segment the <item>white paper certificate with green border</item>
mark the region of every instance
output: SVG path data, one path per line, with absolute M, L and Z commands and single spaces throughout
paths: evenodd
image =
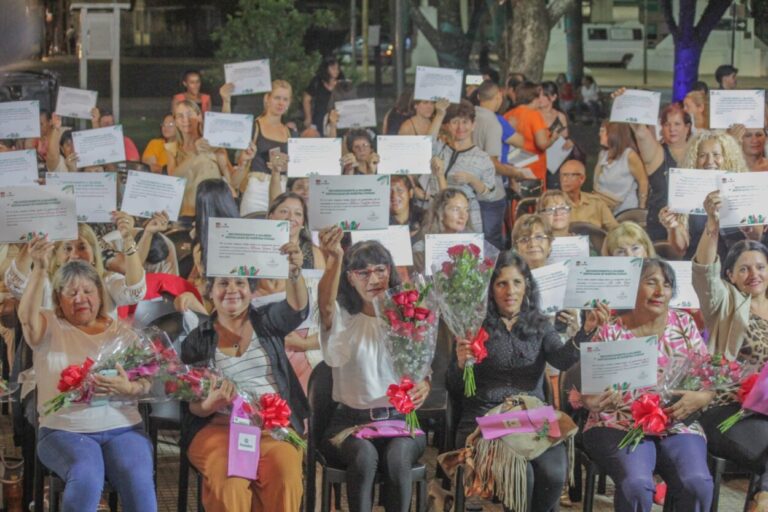
M 309 198 L 309 215 L 310 229 L 317 230 L 336 225 L 347 231 L 387 229 L 389 222 L 390 176 L 373 175 L 343 176 L 313 176 L 309 178 L 310 189 Z
M 625 340 L 580 343 L 581 379 L 581 391 L 585 394 L 598 394 L 609 388 L 628 391 L 657 385 L 658 352 L 656 335 Z
M 643 258 L 627 257 L 590 257 L 573 259 L 570 266 L 564 308 L 594 309 L 599 301 L 612 309 L 634 309 L 639 281 L 643 262 Z
M 121 124 L 109 127 L 77 131 L 72 132 L 73 145 L 77 158 L 77 168 L 101 165 L 110 163 L 121 162 L 126 160 L 123 132 Z
M 47 236 L 50 241 L 77 240 L 77 227 L 75 197 L 74 190 L 70 189 L 63 191 L 59 186 L 33 186 L 0 188 L 0 242 L 22 242 L 29 241 L 35 235 Z
M 149 218 L 156 212 L 166 211 L 170 220 L 174 222 L 178 220 L 186 184 L 186 178 L 160 175 L 146 172 L 129 171 L 121 206 L 121 210 L 135 216 Z
M 377 138 L 377 152 L 381 158 L 376 172 L 381 175 L 388 174 L 431 174 L 432 140 L 431 136 L 379 136 Z
M 0 102 L 0 139 L 35 138 L 40 137 L 40 117 L 39 101 L 22 101 Z
M 568 280 L 570 260 L 563 260 L 556 263 L 547 265 L 531 270 L 533 279 L 536 282 L 539 293 L 539 308 L 542 313 L 549 315 L 553 315 L 559 311 L 563 310 L 563 305 L 566 291 L 566 287 Z
M 720 227 L 732 227 L 768 224 L 768 181 L 768 173 L 753 173 L 733 173 L 720 177 L 718 184 L 722 202 L 720 209 Z
M 117 196 L 117 190 L 116 173 L 47 173 L 45 182 L 49 185 L 56 185 L 63 189 L 68 187 L 73 189 L 75 194 L 77 218 L 78 222 L 95 223 L 107 223 L 112 221 L 110 213 L 116 210 Z
M 289 272 L 289 265 L 286 255 L 280 253 L 280 248 L 289 241 L 290 229 L 290 222 L 286 220 L 274 220 L 219 218 L 213 217 L 209 219 L 206 271 L 207 277 L 252 277 L 276 279 L 287 279 Z

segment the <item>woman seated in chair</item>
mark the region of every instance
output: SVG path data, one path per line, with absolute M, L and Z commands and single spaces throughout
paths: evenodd
M 639 225 L 630 221 L 626 221 L 609 231 L 605 239 L 602 250 L 602 255 L 607 256 L 652 258 L 656 258 L 656 253 L 653 244 L 644 229 Z
M 321 318 L 321 348 L 325 362 L 332 367 L 333 379 L 332 397 L 339 405 L 332 415 L 321 448 L 331 464 L 346 468 L 349 509 L 358 512 L 370 512 L 372 508 L 372 491 L 376 474 L 381 471 L 386 486 L 385 507 L 386 512 L 407 512 L 410 508 L 412 484 L 411 469 L 424 451 L 427 442 L 424 436 L 369 440 L 349 436 L 338 445 L 330 440 L 348 428 L 380 420 L 403 419 L 390 405 L 386 392 L 389 385 L 398 381 L 400 376 L 395 375 L 377 330 L 379 321 L 374 310 L 373 299 L 388 289 L 399 284 L 390 253 L 378 242 L 370 241 L 356 243 L 344 254 L 341 245 L 343 233 L 339 227 L 324 229 L 320 235 L 321 248 L 326 257 L 326 270 L 319 287 L 319 307 Z M 409 392 L 417 409 L 422 405 L 430 390 L 429 382 L 423 380 Z
M 712 499 L 712 478 L 707 467 L 707 442 L 701 427 L 696 421 L 687 426 L 683 421 L 709 403 L 712 394 L 704 391 L 681 391 L 681 398 L 666 410 L 672 421 L 664 436 L 645 436 L 634 450 L 618 447 L 632 422 L 631 405 L 645 390 L 622 393 L 616 390 L 607 390 L 599 395 L 583 395 L 582 400 L 591 413 L 584 428 L 584 444 L 588 455 L 602 467 L 615 483 L 614 509 L 619 512 L 649 512 L 652 508 L 655 485 L 653 476 L 656 471 L 668 485 L 668 496 L 674 498 L 675 510 L 687 512 L 709 511 Z M 600 328 L 595 336 L 595 341 L 625 340 L 645 336 L 657 336 L 659 377 L 663 379 L 663 370 L 669 366 L 671 355 L 686 357 L 707 353 L 707 349 L 695 324 L 687 313 L 668 308 L 675 289 L 674 271 L 665 261 L 649 258 L 643 265 L 636 301 L 635 309 L 622 314 L 613 322 Z
M 298 245 L 289 242 L 281 248 L 288 259 L 290 277 L 286 283 L 286 299 L 255 309 L 251 306 L 256 280 L 236 277 L 219 277 L 208 280 L 209 295 L 215 307 L 215 313 L 199 325 L 183 343 L 181 358 L 184 363 L 216 366 L 225 378 L 204 400 L 190 403 L 183 408 L 181 449 L 186 450 L 190 462 L 204 477 L 202 499 L 206 512 L 294 512 L 299 510 L 302 497 L 302 453 L 288 442 L 275 440 L 263 431 L 261 438 L 257 480 L 253 481 L 238 477 L 228 477 L 228 450 L 230 430 L 230 406 L 236 395 L 236 386 L 256 397 L 268 393 L 277 393 L 288 402 L 292 412 L 291 427 L 301 434 L 308 407 L 305 395 L 287 359 L 283 339 L 306 318 L 308 309 L 308 294 L 301 272 L 303 257 Z
M 35 239 L 30 245 L 28 253 L 34 264 L 19 306 L 19 316 L 27 344 L 32 348 L 40 414 L 37 453 L 42 463 L 64 481 L 63 512 L 95 511 L 99 505 L 105 477 L 118 492 L 124 510 L 128 512 L 152 512 L 157 510 L 154 482 L 151 445 L 143 429 L 141 416 L 135 402 L 107 402 L 102 405 L 79 403 L 70 405 L 50 414 L 44 414 L 44 404 L 58 394 L 57 386 L 62 371 L 69 365 L 81 365 L 86 358 L 95 358 L 101 348 L 119 337 L 130 336 L 131 331 L 109 315 L 104 301 L 105 285 L 95 268 L 84 261 L 70 261 L 57 270 L 50 283 L 54 309 L 41 308 L 54 245 L 42 239 Z M 96 382 L 105 394 L 131 398 L 148 392 L 149 382 L 142 380 L 131 382 L 120 366 L 116 377 L 96 376 Z
M 508 396 L 528 394 L 545 401 L 545 367 L 548 363 L 564 371 L 579 360 L 579 343 L 589 340 L 599 323 L 606 321 L 609 315 L 607 308 L 601 305 L 571 340 L 564 344 L 546 316 L 540 313 L 538 307 L 538 289 L 528 266 L 521 256 L 510 250 L 499 255 L 490 283 L 487 315 L 483 325 L 490 336 L 486 344 L 489 356 L 474 367 L 477 391 L 474 397 L 463 397 L 461 404 L 461 415 L 456 434 L 456 446 L 464 446 L 466 439 L 477 427 L 476 419 L 502 403 Z M 568 460 L 565 445 L 561 443 L 552 447 L 528 463 L 525 476 L 528 510 L 548 512 L 556 509 L 567 476 Z M 470 340 L 458 339 L 455 354 L 448 370 L 448 389 L 463 389 L 462 377 L 467 358 L 471 356 Z
M 531 270 L 542 267 L 546 264 L 551 252 L 553 236 L 551 227 L 542 215 L 535 214 L 524 214 L 517 219 L 512 231 L 512 240 L 514 250 L 522 257 L 526 264 Z

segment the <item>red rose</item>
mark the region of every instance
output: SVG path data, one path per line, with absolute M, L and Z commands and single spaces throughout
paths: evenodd
M 661 434 L 666 430 L 668 422 L 668 418 L 666 414 L 660 406 L 660 396 L 655 394 L 647 393 L 641 396 L 632 404 L 631 409 L 633 418 L 637 427 L 642 427 L 644 434 Z
M 744 403 L 745 400 L 752 390 L 758 378 L 758 374 L 753 374 L 742 382 L 738 391 L 737 396 L 740 403 Z
M 61 372 L 61 376 L 57 388 L 60 392 L 65 392 L 79 388 L 86 377 L 90 369 L 94 362 L 91 358 L 86 358 L 85 362 L 81 366 L 75 365 L 71 365 L 67 367 Z
M 468 244 L 468 249 L 474 257 L 479 257 L 481 253 L 481 251 L 479 247 L 474 244 Z
M 403 377 L 399 384 L 391 384 L 386 393 L 392 406 L 399 412 L 405 414 L 412 412 L 415 408 L 411 398 L 408 393 L 414 386 L 413 382 L 407 377 Z
M 386 315 L 391 325 L 392 324 L 393 325 L 399 321 L 399 317 L 396 311 L 391 309 L 385 311 L 385 315 Z
M 450 258 L 455 258 L 459 257 L 464 253 L 466 246 L 459 244 L 461 245 L 456 245 L 449 248 L 447 252 Z
M 485 258 L 483 261 L 484 265 L 488 268 L 492 268 L 494 265 L 494 264 L 493 260 L 489 258 Z
M 416 290 L 411 290 L 407 292 L 408 303 L 412 304 L 418 301 L 419 299 L 419 292 Z
M 406 292 L 401 292 L 392 296 L 392 299 L 394 303 L 401 306 L 405 305 L 408 301 L 407 294 Z
M 476 363 L 478 364 L 484 360 L 487 356 L 487 351 L 485 344 L 489 338 L 487 331 L 481 327 L 478 331 L 471 343 L 470 347 L 474 358 Z
M 164 389 L 166 394 L 173 394 L 177 392 L 178 390 L 178 383 L 174 380 L 170 380 L 165 382 Z
M 453 263 L 447 261 L 442 263 L 442 272 L 447 275 L 448 275 L 452 274 L 454 267 Z
M 407 319 L 413 318 L 415 314 L 415 308 L 411 306 L 407 306 L 403 308 L 402 309 L 402 313 L 404 318 Z
M 414 316 L 416 320 L 424 320 L 428 318 L 431 312 L 432 311 L 427 308 L 417 307 L 414 310 Z

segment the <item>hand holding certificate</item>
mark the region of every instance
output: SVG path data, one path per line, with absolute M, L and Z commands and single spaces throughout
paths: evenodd
M 117 196 L 117 184 L 116 173 L 105 173 L 101 172 L 87 173 L 46 173 L 46 183 L 51 186 L 57 186 L 63 189 L 70 188 L 74 190 L 76 205 L 77 218 L 78 222 L 97 223 L 105 223 L 112 222 L 112 212 L 116 210 Z
M 633 309 L 635 305 L 638 286 L 643 263 L 643 258 L 621 257 L 589 257 L 581 259 L 576 259 L 572 262 L 569 274 L 565 303 L 565 308 L 592 309 L 596 308 L 598 302 L 605 304 L 612 309 Z
M 389 222 L 389 209 L 390 177 L 374 175 L 346 175 L 342 176 L 316 176 L 310 178 L 309 213 L 310 229 L 319 230 L 336 224 L 346 231 L 387 229 Z
M 342 101 L 337 101 L 333 107 L 339 112 L 339 119 L 337 125 L 337 129 L 350 128 L 373 127 L 377 126 L 375 100 L 374 98 L 367 98 L 365 99 L 358 99 Z
M 578 236 L 556 237 L 552 240 L 550 255 L 546 263 L 550 264 L 566 260 L 584 259 L 590 255 L 589 238 L 587 235 L 580 235 Z
M 40 137 L 40 118 L 39 101 L 22 101 L 0 102 L 0 139 L 36 138 Z
M 414 96 L 414 100 L 424 100 L 435 101 L 444 97 L 452 103 L 459 103 L 461 99 L 461 95 L 463 86 L 463 70 L 458 69 L 440 68 L 421 66 L 417 66 L 415 79 Z
M 253 115 L 210 112 L 206 112 L 205 116 L 204 131 L 203 136 L 212 147 L 216 147 L 234 149 L 246 149 L 250 145 L 253 128 Z
M 634 390 L 657 385 L 658 351 L 656 335 L 625 340 L 580 343 L 581 358 L 581 389 L 583 394 L 598 394 L 608 389 Z
M 281 254 L 281 248 L 288 243 L 290 234 L 290 222 L 282 220 L 241 219 L 213 217 L 209 219 L 206 277 L 255 277 L 273 279 L 287 279 L 289 274 L 289 264 L 285 255 Z
M 456 245 L 468 245 L 473 244 L 480 249 L 480 258 L 484 257 L 483 251 L 484 247 L 484 235 L 481 233 L 456 233 L 452 234 L 429 234 L 425 235 L 424 244 L 424 271 L 427 276 L 432 275 L 432 267 L 436 264 L 440 265 L 445 262 L 451 261 L 448 251 L 449 248 Z
M 732 227 L 768 224 L 768 178 L 768 173 L 731 173 L 720 177 L 719 187 L 722 203 L 720 209 L 720 227 Z
M 313 174 L 324 175 L 341 175 L 341 138 L 288 138 L 288 177 L 306 177 Z
M 657 92 L 638 90 L 626 90 L 624 93 L 616 97 L 613 101 L 610 118 L 610 122 L 633 123 L 655 126 L 658 122 L 661 93 Z
M 748 128 L 763 128 L 765 121 L 765 92 L 762 88 L 758 90 L 711 90 L 709 105 L 710 129 L 726 129 L 735 124 L 741 124 Z
M 410 230 L 408 225 L 391 225 L 385 230 L 351 231 L 351 240 L 352 244 L 362 241 L 374 240 L 380 242 L 390 253 L 396 266 L 413 266 L 413 255 L 412 251 Z
M 38 179 L 37 156 L 35 150 L 22 150 L 20 151 L 14 151 L 0 152 L 0 182 L 4 187 L 15 186 L 29 186 L 36 185 Z
M 167 212 L 170 221 L 177 222 L 186 184 L 186 178 L 159 175 L 145 172 L 129 171 L 128 177 L 122 201 L 121 210 L 134 216 L 151 218 L 155 212 L 163 211 Z
M 63 191 L 60 187 L 44 186 L 12 187 L 0 189 L 0 242 L 12 243 L 30 241 L 35 235 L 47 237 L 49 241 L 56 241 L 77 240 L 78 233 L 74 190 Z
M 674 270 L 676 287 L 675 293 L 670 302 L 669 307 L 679 309 L 700 309 L 699 299 L 692 284 L 692 261 L 666 261 Z
M 231 95 L 240 95 L 253 94 L 271 91 L 271 76 L 269 59 L 258 60 L 225 64 L 224 67 L 226 83 L 231 83 L 235 86 Z
M 55 113 L 61 116 L 90 120 L 91 118 L 91 111 L 96 105 L 98 96 L 98 92 L 89 90 L 71 88 L 60 86 L 58 89 Z
M 668 206 L 672 212 L 693 215 L 705 215 L 703 204 L 707 195 L 718 188 L 719 178 L 727 174 L 723 171 L 670 168 L 668 175 Z
M 71 132 L 75 152 L 77 156 L 77 166 L 81 168 L 125 161 L 126 159 L 123 133 L 121 124 L 109 127 Z
M 378 174 L 431 174 L 432 140 L 430 136 L 381 136 L 377 136 L 377 152 L 381 158 L 377 170 Z

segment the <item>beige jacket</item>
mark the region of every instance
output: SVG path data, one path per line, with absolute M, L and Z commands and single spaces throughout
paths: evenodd
M 714 263 L 707 265 L 702 265 L 692 261 L 692 274 L 693 286 L 699 298 L 700 305 L 706 326 L 709 331 L 709 341 L 708 350 L 712 353 L 721 353 L 729 360 L 736 360 L 745 338 L 750 318 L 751 297 L 741 292 L 732 284 L 721 278 L 721 264 L 718 258 Z

